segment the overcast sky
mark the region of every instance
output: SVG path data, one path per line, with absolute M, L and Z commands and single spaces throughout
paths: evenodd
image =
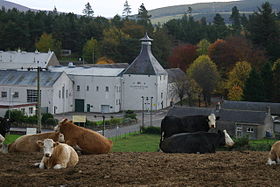
M 72 12 L 78 14 L 82 14 L 82 10 L 84 9 L 86 3 L 89 2 L 94 10 L 94 16 L 112 17 L 117 14 L 122 15 L 123 7 L 125 0 L 6 0 L 8 1 L 20 4 L 26 6 L 30 8 L 45 10 L 53 10 L 54 6 L 56 7 L 58 11 L 63 12 Z M 231 0 L 128 0 L 128 4 L 132 7 L 132 14 L 136 14 L 141 4 L 144 3 L 147 10 L 149 10 L 163 7 L 175 5 L 190 4 L 202 2 L 220 2 L 233 1 Z

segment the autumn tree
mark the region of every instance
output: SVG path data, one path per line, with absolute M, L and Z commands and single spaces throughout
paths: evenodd
M 219 74 L 216 66 L 207 55 L 201 55 L 192 63 L 187 72 L 190 77 L 196 81 L 201 88 L 204 99 L 205 105 L 207 106 L 211 104 L 211 95 L 214 90 L 216 87 L 219 80 Z
M 202 55 L 208 55 L 208 49 L 210 45 L 210 42 L 208 40 L 204 39 L 200 41 L 197 45 L 197 53 L 199 56 Z
M 57 56 L 60 56 L 61 46 L 61 42 L 57 40 L 54 39 L 52 35 L 52 34 L 43 33 L 40 38 L 35 44 L 36 49 L 37 49 L 41 52 L 48 52 L 50 50 L 54 51 Z
M 273 72 L 273 83 L 274 87 L 273 91 L 274 89 L 273 96 L 273 102 L 280 102 L 280 85 L 279 87 L 280 83 L 280 59 L 276 60 L 278 61 L 275 61 L 272 68 Z
M 228 99 L 233 100 L 241 100 L 242 98 L 244 86 L 247 79 L 248 78 L 251 71 L 251 67 L 250 63 L 243 61 L 241 62 L 237 62 L 234 67 L 229 73 L 229 77 L 227 81 L 227 86 L 226 84 L 228 91 Z
M 264 101 L 265 97 L 264 92 L 264 86 L 263 81 L 261 77 L 260 73 L 257 72 L 255 68 L 252 68 L 248 78 L 246 79 L 244 87 L 243 96 L 243 100 L 247 101 L 251 101 L 260 102 Z
M 97 40 L 96 40 L 92 38 L 86 42 L 83 48 L 83 57 L 87 63 L 94 63 L 95 61 L 95 59 L 97 59 L 99 55 L 98 50 L 98 44 Z
M 181 45 L 174 48 L 171 55 L 168 60 L 170 68 L 171 67 L 177 67 L 181 69 L 181 70 L 185 72 L 186 70 L 190 65 L 197 57 L 196 51 L 197 47 L 193 45 L 189 44 L 183 44 L 185 45 Z
M 94 13 L 94 12 L 89 2 L 85 5 L 84 11 L 83 9 L 83 14 L 88 17 L 93 17 Z

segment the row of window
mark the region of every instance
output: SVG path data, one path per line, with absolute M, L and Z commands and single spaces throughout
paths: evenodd
M 80 91 L 81 89 L 80 85 L 77 85 L 76 87 L 76 91 Z M 109 86 L 106 86 L 105 88 L 105 92 L 109 92 Z M 99 86 L 96 86 L 95 90 L 96 90 L 97 93 L 100 89 L 99 88 Z M 119 91 L 120 93 L 120 87 L 117 86 L 116 88 L 118 93 Z M 86 86 L 86 91 L 89 91 L 90 87 L 88 86 Z
M 254 133 L 254 128 L 248 127 L 246 130 L 246 132 L 250 133 Z M 242 132 L 242 127 L 237 127 L 236 130 L 238 132 Z
M 2 99 L 3 98 L 7 98 L 8 97 L 8 93 L 6 91 L 2 91 L 1 94 Z M 14 92 L 11 96 L 13 97 L 11 98 L 18 98 L 19 97 L 19 93 L 18 92 Z

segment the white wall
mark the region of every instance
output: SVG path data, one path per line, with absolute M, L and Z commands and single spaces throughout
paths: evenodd
M 106 104 L 109 108 L 109 113 L 119 112 L 120 110 L 121 88 L 120 89 L 121 83 L 121 79 L 122 78 L 113 76 L 111 77 L 96 76 L 80 75 L 73 75 L 74 81 L 75 82 L 74 87 L 74 100 L 77 99 L 83 99 L 84 101 L 84 111 L 87 112 L 87 106 L 89 103 L 90 107 L 90 112 L 102 112 L 101 110 L 101 106 Z M 81 91 L 77 91 L 77 86 L 79 86 Z M 106 87 L 108 87 L 110 91 L 106 91 Z M 97 92 L 97 88 L 98 86 L 98 90 Z

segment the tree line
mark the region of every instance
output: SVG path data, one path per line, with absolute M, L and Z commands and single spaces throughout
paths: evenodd
M 126 0 L 124 4 L 123 16 L 117 15 L 110 19 L 99 16 L 94 18 L 94 12 L 89 3 L 85 5 L 84 15 L 80 16 L 70 13 L 58 13 L 56 9 L 49 12 L 42 11 L 36 12 L 29 11 L 25 12 L 20 12 L 15 9 L 10 10 L 0 9 L 0 50 L 15 50 L 19 49 L 29 51 L 43 51 L 54 50 L 59 58 L 61 49 L 71 49 L 73 58 L 82 58 L 88 63 L 96 63 L 101 60 L 106 62 L 123 63 L 131 63 L 139 53 L 140 48 L 139 39 L 143 37 L 146 32 L 154 39 L 152 48 L 154 55 L 164 68 L 180 67 L 186 73 L 190 91 L 186 91 L 189 96 L 202 95 L 205 102 L 209 104 L 211 94 L 215 93 L 232 100 L 245 100 L 272 101 L 280 102 L 279 64 L 280 52 L 280 13 L 273 12 L 271 5 L 267 2 L 262 5 L 259 10 L 248 17 L 241 15 L 237 7 L 233 7 L 230 19 L 232 24 L 226 25 L 222 16 L 217 13 L 212 22 L 207 24 L 206 17 L 196 21 L 192 15 L 192 8 L 190 7 L 181 19 L 174 19 L 162 24 L 152 25 L 150 19 L 151 17 L 143 4 L 139 7 L 137 16 L 132 16 L 130 6 Z

